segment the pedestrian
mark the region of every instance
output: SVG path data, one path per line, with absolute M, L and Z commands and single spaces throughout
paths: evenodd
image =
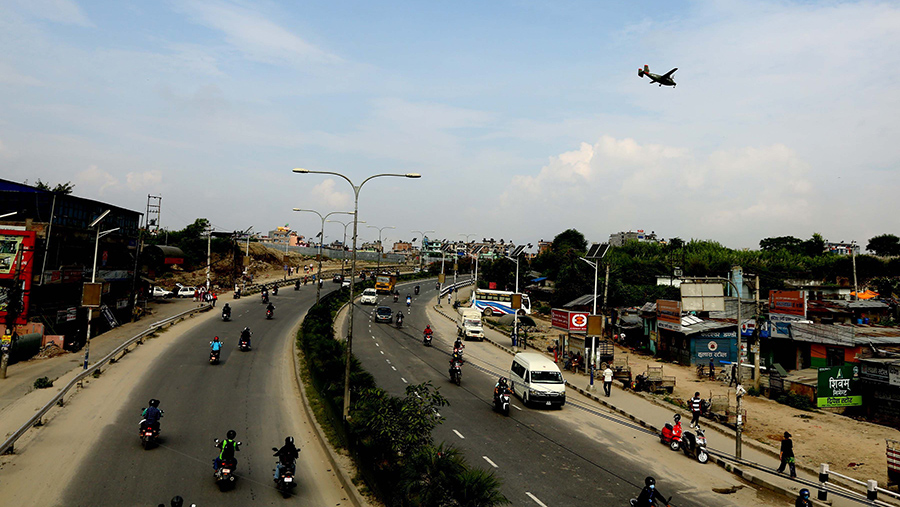
M 212 306 L 215 307 L 217 302 L 217 294 L 216 292 L 212 292 Z
M 702 410 L 702 400 L 699 392 L 695 392 L 694 397 L 689 400 L 689 407 L 691 411 L 692 415 L 692 419 L 690 425 L 691 428 L 695 428 L 699 425 L 699 421 Z
M 791 439 L 791 434 L 785 430 L 781 446 L 780 458 L 781 460 L 779 468 L 777 469 L 778 473 L 783 473 L 786 466 L 789 466 L 791 479 L 796 477 L 795 460 L 793 450 L 793 442 Z
M 611 393 L 611 388 L 614 374 L 611 368 L 607 365 L 603 372 L 603 386 L 606 397 L 610 397 Z
M 193 301 L 195 302 L 199 302 L 199 290 L 195 288 L 193 296 Z
M 711 379 L 715 379 L 715 369 L 714 360 L 710 357 L 709 364 L 709 378 Z
M 448 298 L 448 305 L 450 305 L 451 304 L 452 290 L 450 294 L 449 292 L 447 296 Z
M 731 372 L 731 376 L 729 380 L 729 388 L 733 383 L 737 385 L 737 363 L 732 363 Z

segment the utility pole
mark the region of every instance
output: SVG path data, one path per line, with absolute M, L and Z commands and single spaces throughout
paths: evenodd
M 756 324 L 754 329 L 755 343 L 756 350 L 754 354 L 754 388 L 758 391 L 760 387 L 760 363 L 761 341 L 760 303 L 759 292 L 760 290 L 759 277 L 758 273 L 755 278 L 755 309 L 756 315 L 755 320 Z
M 206 277 L 206 288 L 208 292 L 210 289 L 210 283 L 211 261 L 211 232 L 214 230 L 207 219 L 207 225 L 208 245 L 207 254 Z
M 854 286 L 854 292 L 855 300 L 859 300 L 858 292 L 857 277 L 856 265 L 855 258 L 856 242 L 851 240 L 851 252 L 853 272 Z

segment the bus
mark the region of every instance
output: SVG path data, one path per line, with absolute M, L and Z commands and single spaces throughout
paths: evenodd
M 377 293 L 387 293 L 389 294 L 393 292 L 396 284 L 397 276 L 384 273 L 382 274 L 377 274 L 375 280 L 376 280 L 375 287 Z
M 482 289 L 476 289 L 473 296 L 473 302 L 472 306 L 480 311 L 484 316 L 512 314 L 511 301 L 514 292 Z M 521 294 L 521 308 L 518 310 L 520 315 L 527 315 L 531 313 L 531 306 L 528 294 Z

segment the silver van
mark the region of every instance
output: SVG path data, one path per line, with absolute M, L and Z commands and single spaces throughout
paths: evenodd
M 511 388 L 514 394 L 521 398 L 525 405 L 533 404 L 539 406 L 557 406 L 561 408 L 565 403 L 565 383 L 561 372 L 556 364 L 544 355 L 537 353 L 521 352 L 514 356 L 509 373 Z

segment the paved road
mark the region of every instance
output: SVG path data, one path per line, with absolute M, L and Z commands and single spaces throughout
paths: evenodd
M 494 470 L 504 483 L 503 492 L 515 505 L 561 506 L 628 505 L 628 499 L 635 496 L 647 475 L 656 475 L 663 493 L 676 496 L 673 505 L 686 506 L 734 505 L 776 505 L 771 498 L 756 501 L 754 492 L 746 490 L 742 499 L 712 493 L 710 484 L 725 487 L 741 483 L 714 465 L 700 465 L 668 450 L 653 436 L 568 390 L 568 404 L 561 410 L 527 409 L 514 397 L 512 415 L 506 418 L 492 410 L 491 399 L 496 378 L 508 369 L 512 358 L 490 344 L 468 342 L 461 388 L 450 384 L 448 376 L 449 355 L 456 328 L 446 319 L 425 310 L 435 300 L 434 284 L 422 283 L 422 294 L 415 298 L 410 313 L 401 331 L 390 325 L 373 323 L 370 312 L 357 312 L 354 352 L 381 387 L 396 395 L 402 395 L 407 385 L 431 381 L 451 403 L 440 412 L 447 420 L 435 430 L 436 440 L 450 443 L 462 449 L 472 465 Z M 422 347 L 421 332 L 427 322 L 437 329 L 433 348 Z M 389 296 L 378 303 L 406 311 L 405 302 L 393 303 Z M 401 296 L 411 291 L 413 283 L 400 286 Z
M 265 310 L 258 296 L 233 301 L 233 319 L 230 323 L 214 318 L 187 333 L 155 361 L 140 385 L 124 403 L 133 408 L 104 429 L 98 446 L 83 464 L 65 494 L 65 505 L 136 505 L 139 499 L 156 498 L 163 499 L 178 494 L 199 505 L 280 505 L 287 502 L 311 505 L 350 505 L 326 462 L 310 462 L 311 453 L 301 452 L 297 479 L 299 484 L 296 497 L 286 501 L 273 489 L 272 472 L 274 465 L 271 448 L 282 444 L 285 436 L 293 435 L 301 447 L 312 441 L 311 434 L 304 426 L 293 374 L 291 329 L 315 299 L 314 285 L 308 285 L 297 292 L 288 287 L 272 298 L 276 308 L 274 320 L 265 321 Z M 223 438 L 228 429 L 235 429 L 243 445 L 237 456 L 239 477 L 235 490 L 221 493 L 213 480 L 212 458 L 217 454 L 212 439 Z M 137 433 L 140 411 L 151 397 L 162 399 L 162 446 L 146 451 L 140 447 Z M 225 340 L 220 365 L 208 364 L 209 341 L 216 335 Z M 237 349 L 239 332 L 246 325 L 253 331 L 253 351 L 243 353 Z M 333 290 L 338 287 L 327 282 L 322 292 Z

